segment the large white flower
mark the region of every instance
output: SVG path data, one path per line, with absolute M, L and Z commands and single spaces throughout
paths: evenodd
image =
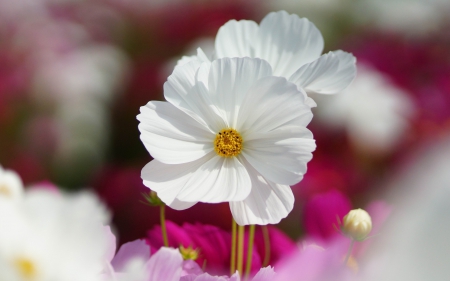
M 230 202 L 231 211 L 238 224 L 260 224 L 277 223 L 292 210 L 294 198 L 289 186 L 299 182 L 306 171 L 306 163 L 311 159 L 315 144 L 310 131 L 305 128 L 312 118 L 311 108 L 305 104 L 306 94 L 284 78 L 272 76 L 272 69 L 266 61 L 260 59 L 242 58 L 225 58 L 208 63 L 200 63 L 197 59 L 177 67 L 164 86 L 164 94 L 167 102 L 152 101 L 141 108 L 141 112 L 138 116 L 141 140 L 154 159 L 144 167 L 141 174 L 145 185 L 157 192 L 159 197 L 169 206 L 176 209 L 186 209 L 198 202 L 216 203 L 221 202 Z
M 270 13 L 262 20 L 259 26 L 254 21 L 244 20 L 239 21 L 231 20 L 219 29 L 215 42 L 215 58 L 234 57 L 249 57 L 265 59 L 273 67 L 273 75 L 284 77 L 309 93 L 334 94 L 340 92 L 348 86 L 356 75 L 356 58 L 352 54 L 337 50 L 321 55 L 324 45 L 323 37 L 315 25 L 305 18 L 300 18 L 294 14 L 290 15 L 284 11 Z M 190 58 L 207 62 L 208 58 L 200 49 L 198 55 Z M 188 58 L 184 57 L 180 63 L 186 62 Z
M 106 259 L 108 247 L 106 233 L 102 224 L 107 217 L 104 208 L 92 194 L 84 193 L 72 196 L 59 194 L 45 189 L 27 191 L 23 199 L 17 202 L 0 197 L 0 280 L 17 281 L 56 281 L 60 280 L 75 281 L 98 281 Z

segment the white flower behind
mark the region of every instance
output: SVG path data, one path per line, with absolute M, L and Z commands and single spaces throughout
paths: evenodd
M 234 57 L 248 57 L 265 59 L 272 67 L 274 76 L 284 77 L 309 93 L 334 94 L 340 92 L 348 86 L 356 75 L 356 59 L 352 54 L 341 51 L 332 51 L 322 55 L 324 41 L 320 32 L 315 25 L 305 18 L 299 18 L 296 14 L 289 15 L 286 11 L 270 12 L 259 24 L 249 20 L 231 20 L 219 29 L 215 42 L 215 58 Z M 200 51 L 196 57 L 189 57 L 193 59 L 206 60 L 209 59 Z M 312 100 L 308 100 L 311 106 L 315 105 Z M 182 62 L 186 62 L 188 58 L 184 57 Z
M 315 96 L 315 98 L 319 105 L 316 112 L 316 119 L 326 125 L 338 128 L 345 128 L 352 143 L 360 149 L 370 153 L 386 153 L 392 151 L 401 141 L 410 125 L 409 120 L 414 114 L 416 110 L 414 105 L 411 99 L 405 91 L 393 85 L 385 75 L 365 65 L 358 65 L 358 74 L 353 84 L 347 89 L 338 95 L 324 99 Z
M 106 234 L 102 225 L 109 216 L 93 194 L 83 193 L 71 196 L 40 189 L 27 191 L 23 199 L 17 203 L 0 197 L 0 280 L 17 281 L 48 281 L 52 280 L 91 281 L 99 280 L 107 254 Z
M 167 102 L 152 101 L 141 108 L 141 112 L 138 116 L 141 140 L 154 159 L 143 168 L 141 175 L 145 185 L 157 192 L 163 202 L 175 209 L 185 209 L 199 202 L 215 203 L 230 202 L 231 211 L 238 224 L 260 224 L 277 223 L 292 210 L 294 197 L 289 186 L 299 182 L 306 171 L 306 163 L 311 159 L 315 144 L 310 131 L 306 128 L 312 117 L 311 108 L 305 104 L 306 94 L 284 78 L 272 76 L 272 69 L 266 61 L 260 59 L 242 58 L 223 58 L 207 64 L 194 60 L 176 68 L 164 86 L 164 94 Z

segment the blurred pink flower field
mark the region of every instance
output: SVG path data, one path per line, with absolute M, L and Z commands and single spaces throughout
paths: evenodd
M 423 1 L 327 0 L 233 1 L 59 0 L 0 0 L 0 280 L 15 281 L 125 280 L 130 281 L 277 280 L 445 280 L 449 275 L 450 197 L 450 32 L 450 4 L 443 0 Z M 206 178 L 221 169 L 208 169 L 195 190 L 195 180 L 173 180 L 168 176 L 187 177 L 196 173 L 171 166 L 200 163 L 202 159 L 235 162 L 236 182 L 222 176 L 222 183 L 211 183 Z M 231 124 L 226 132 L 236 138 L 234 150 L 227 150 L 229 139 L 216 137 L 213 142 L 183 147 L 181 141 L 196 139 L 185 126 L 191 117 L 209 129 L 220 123 L 215 114 Z M 358 236 L 346 227 L 347 214 L 356 208 L 366 210 L 370 219 L 353 218 L 354 230 L 370 224 L 369 235 Z M 240 101 L 237 93 L 253 90 L 266 98 Z M 254 122 L 236 121 L 243 107 L 247 115 L 255 114 Z M 269 54 L 271 42 L 284 39 L 287 43 L 274 46 L 280 61 Z M 189 105 L 188 97 L 206 93 L 218 99 L 197 99 Z M 265 185 L 274 189 L 265 197 L 254 190 Z M 313 55 L 289 47 L 309 48 L 317 47 Z M 163 156 L 161 152 L 174 144 L 180 145 Z M 74 279 L 63 279 L 78 271 L 85 271 Z M 258 148 L 268 157 L 253 157 Z M 283 114 L 296 116 L 283 123 Z M 261 138 L 266 146 L 251 145 Z M 169 114 L 169 106 L 183 112 Z M 272 31 L 284 23 L 287 29 Z M 26 235 L 36 230 L 36 238 Z M 179 122 L 169 118 L 183 116 Z M 221 105 L 229 111 L 222 114 Z M 179 187 L 189 182 L 189 188 Z M 231 186 L 235 182 L 248 184 Z

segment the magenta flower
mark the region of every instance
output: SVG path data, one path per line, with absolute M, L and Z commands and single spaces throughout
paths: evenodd
M 201 267 L 206 262 L 206 270 L 211 273 L 218 274 L 223 274 L 229 272 L 229 267 L 231 243 L 231 234 L 215 226 L 209 225 L 203 225 L 198 223 L 194 225 L 187 223 L 183 224 L 183 226 L 179 226 L 172 222 L 166 221 L 167 232 L 168 234 L 169 246 L 174 247 L 178 247 L 181 245 L 185 247 L 191 246 L 194 249 L 199 249 L 200 253 L 199 257 L 196 261 Z M 163 246 L 163 243 L 160 226 L 157 226 L 148 232 L 147 241 L 151 247 L 153 252 L 159 249 Z M 255 267 L 260 267 L 261 265 L 259 257 L 255 262 L 259 262 L 259 264 L 254 264 Z M 254 252 L 254 257 L 257 255 L 256 250 Z
M 309 201 L 307 201 L 304 207 L 303 218 L 303 223 L 308 235 L 316 239 L 328 239 L 334 235 L 339 233 L 339 225 L 343 218 L 351 209 L 351 202 L 347 197 L 338 191 L 332 190 L 327 192 L 313 196 Z
M 169 246 L 173 247 L 177 247 L 181 245 L 184 247 L 191 247 L 200 251 L 199 257 L 196 261 L 199 267 L 206 263 L 205 269 L 208 273 L 221 275 L 229 272 L 230 265 L 231 235 L 230 233 L 215 226 L 205 225 L 198 223 L 194 225 L 185 222 L 181 227 L 167 220 L 166 224 L 169 242 Z M 268 227 L 271 244 L 269 264 L 274 264 L 282 257 L 296 248 L 295 243 L 281 231 L 274 227 Z M 255 233 L 255 242 L 253 250 L 252 263 L 252 272 L 255 273 L 261 268 L 265 253 L 264 239 L 261 230 L 257 229 Z M 163 246 L 161 227 L 157 226 L 148 232 L 147 241 L 154 252 Z M 246 250 L 247 244 L 245 240 L 244 247 Z M 243 257 L 246 259 L 246 252 Z

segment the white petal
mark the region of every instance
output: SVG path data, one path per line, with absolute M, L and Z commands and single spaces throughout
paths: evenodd
M 208 85 L 210 95 L 212 101 L 219 110 L 222 117 L 226 122 L 228 126 L 235 129 L 237 117 L 242 101 L 245 97 L 248 91 L 255 83 L 258 79 L 269 76 L 273 73 L 270 66 L 266 61 L 260 59 L 242 58 L 224 58 L 213 61 L 209 74 Z
M 307 164 L 312 158 L 312 152 L 316 146 L 311 133 L 308 129 L 300 127 L 290 127 L 255 135 L 253 140 L 246 141 L 242 155 L 256 170 L 268 180 L 280 184 L 293 185 L 302 180 L 303 176 L 306 172 Z
M 233 217 L 239 225 L 247 225 L 254 224 L 258 225 L 277 224 L 280 220 L 284 218 L 289 214 L 293 207 L 294 201 L 294 196 L 289 186 L 276 184 L 266 180 L 247 163 L 246 166 L 252 181 L 252 190 L 249 196 L 245 200 L 237 202 L 230 202 L 230 206 Z
M 180 201 L 192 202 L 199 201 L 209 203 L 215 203 L 233 201 L 239 201 L 245 199 L 250 192 L 251 186 L 250 178 L 245 168 L 236 157 L 225 158 L 215 155 L 199 168 L 192 172 L 189 179 L 180 191 L 177 197 Z
M 312 114 L 310 106 L 305 104 L 306 98 L 306 94 L 298 89 L 296 85 L 288 81 L 284 78 L 278 77 L 267 77 L 257 81 L 247 93 L 240 109 L 236 129 L 243 134 L 244 142 L 250 138 L 252 132 L 267 132 L 292 123 L 298 126 L 306 126 L 312 120 Z
M 147 264 L 147 269 L 149 273 L 148 281 L 179 281 L 182 269 L 182 265 L 183 259 L 180 253 L 177 249 L 167 248 L 163 247 L 156 253 L 152 256 Z
M 209 62 L 210 64 L 210 60 L 208 57 L 200 47 L 198 48 L 197 49 L 197 55 L 187 56 L 182 56 L 182 58 L 177 61 L 177 65 L 175 66 L 180 66 L 190 62 L 193 61 L 205 62 Z M 194 65 L 196 65 L 195 63 Z
M 203 84 L 197 83 L 198 75 L 200 74 L 197 73 L 202 65 L 208 69 L 211 66 L 209 62 L 202 62 L 198 59 L 196 59 L 176 67 L 164 85 L 164 95 L 166 100 L 209 129 L 214 133 L 218 129 L 214 127 L 214 124 L 221 121 L 211 104 L 207 90 Z M 207 73 L 203 73 L 206 77 L 202 80 L 207 80 Z
M 305 102 L 305 104 L 309 106 L 311 108 L 317 107 L 317 104 L 312 98 L 308 97 Z
M 169 205 L 167 205 L 171 208 L 177 210 L 183 210 L 187 209 L 191 207 L 197 203 L 199 202 L 187 202 L 181 201 L 177 199 L 176 199 Z
M 174 165 L 169 165 L 153 160 L 144 167 L 141 174 L 145 185 L 156 192 L 163 202 L 178 209 L 182 209 L 188 206 L 185 202 L 202 202 L 213 203 L 242 200 L 248 196 L 251 186 L 248 174 L 244 166 L 235 157 L 231 158 L 225 158 L 218 156 L 213 152 L 200 159 L 189 163 Z M 174 202 L 175 198 L 182 202 Z
M 149 187 L 153 191 L 157 192 L 158 196 L 165 204 L 170 205 L 173 203 L 179 192 L 187 182 L 193 172 L 214 156 L 214 154 L 209 154 L 195 161 L 183 164 L 165 164 L 155 159 L 147 164 L 141 171 L 141 177 L 145 186 Z
M 141 107 L 141 113 L 136 117 L 140 122 L 138 127 L 141 133 L 140 137 L 147 150 L 149 151 L 153 158 L 157 159 L 162 162 L 170 164 L 177 164 L 190 162 L 198 159 L 204 156 L 208 153 L 213 150 L 213 143 L 215 135 L 207 128 L 171 104 L 166 102 L 152 101 L 145 106 Z
M 215 42 L 215 47 L 217 58 L 230 57 L 253 57 L 253 50 L 252 45 L 255 41 L 258 31 L 259 27 L 255 22 L 247 20 L 235 21 L 237 20 L 230 20 L 224 25 L 220 28 L 217 34 Z
M 324 43 L 321 33 L 315 26 L 315 25 L 305 18 L 300 18 L 296 15 L 290 15 L 284 11 L 270 13 L 261 21 L 259 32 L 255 45 L 255 57 L 261 58 L 267 60 L 272 66 L 274 75 L 279 76 L 288 77 L 303 65 L 317 59 L 322 52 Z
M 351 54 L 339 50 L 339 51 L 330 52 L 321 56 L 320 58 L 299 68 L 288 80 L 296 83 L 299 87 L 303 88 L 308 92 L 312 92 L 326 94 L 335 94 L 345 89 L 353 80 L 356 75 L 356 58 Z

